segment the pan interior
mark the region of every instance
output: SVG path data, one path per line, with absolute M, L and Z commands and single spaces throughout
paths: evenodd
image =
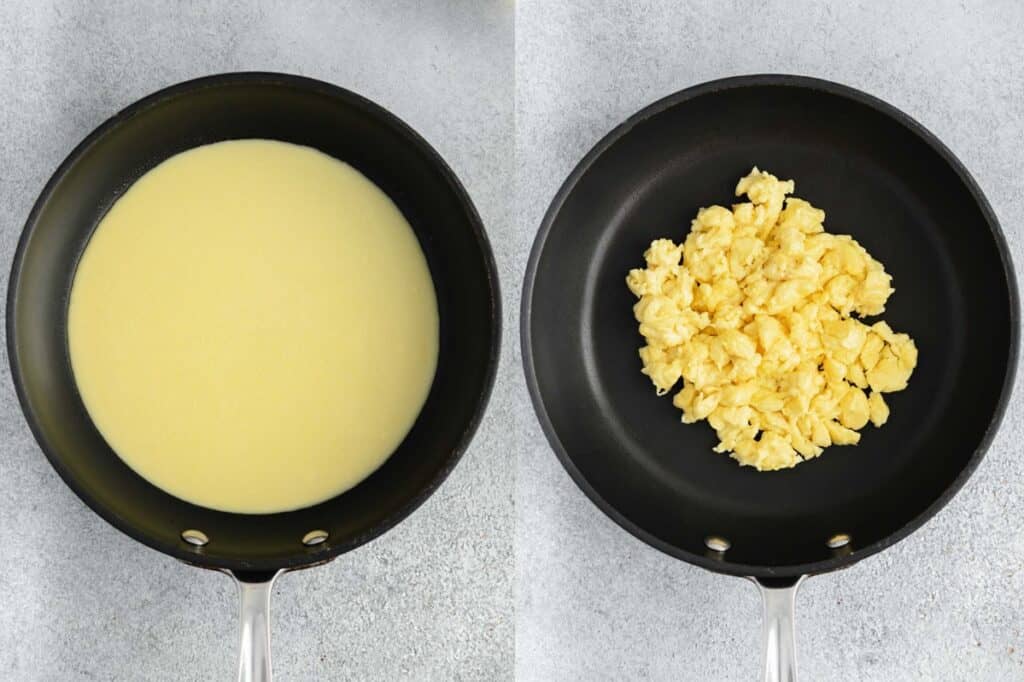
M 273 74 L 236 74 L 190 82 L 156 94 L 109 121 L 76 150 L 47 186 L 27 224 L 13 270 L 8 315 L 9 346 L 14 377 L 25 411 L 41 446 L 65 481 L 96 511 L 133 537 L 169 554 L 195 563 L 241 570 L 271 570 L 317 563 L 372 539 L 408 514 L 437 487 L 457 460 L 477 424 L 493 380 L 498 334 L 496 279 L 490 252 L 474 209 L 449 169 L 425 142 L 390 114 L 356 95 L 315 81 Z M 75 266 L 92 230 L 116 198 L 139 176 L 170 156 L 204 143 L 247 138 L 273 139 L 312 147 L 353 165 L 388 194 L 406 216 L 423 248 L 437 293 L 440 322 L 438 366 L 428 398 L 409 434 L 385 464 L 354 489 L 314 507 L 279 514 L 243 516 L 194 506 L 160 491 L 129 469 L 105 443 L 89 419 L 73 382 L 66 346 L 66 305 Z M 181 532 L 198 530 L 210 540 L 203 546 L 183 542 Z M 312 531 L 327 533 L 323 542 L 303 544 Z
M 555 449 L 575 479 L 597 504 L 631 532 L 673 555 L 725 572 L 766 575 L 829 568 L 891 541 L 959 483 L 975 461 L 998 412 L 1015 345 L 1016 292 L 1003 263 L 995 221 L 943 154 L 901 121 L 856 97 L 804 85 L 774 83 L 711 90 L 641 116 L 579 167 L 551 208 L 537 253 L 523 330 L 535 400 Z M 865 428 L 860 446 L 828 448 L 820 458 L 783 472 L 759 473 L 711 450 L 718 440 L 706 422 L 684 426 L 669 396 L 659 397 L 641 371 L 637 350 L 642 345 L 624 279 L 653 238 L 683 239 L 699 206 L 734 203 L 734 183 L 755 165 L 797 183 L 796 195 L 825 210 L 828 231 L 852 235 L 893 274 L 895 290 L 881 319 L 916 339 L 921 359 L 907 390 L 886 396 L 893 414 L 883 429 Z M 727 539 L 732 546 L 722 554 L 705 547 L 709 535 Z M 825 543 L 837 533 L 851 536 L 849 547 L 831 550 Z

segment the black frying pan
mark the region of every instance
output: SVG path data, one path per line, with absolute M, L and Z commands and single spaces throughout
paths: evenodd
M 325 83 L 289 75 L 250 73 L 207 77 L 170 87 L 129 106 L 91 133 L 56 171 L 30 214 L 14 258 L 7 307 L 8 348 L 14 382 L 26 417 L 42 449 L 64 481 L 100 516 L 138 541 L 190 564 L 232 572 L 242 590 L 243 644 L 241 679 L 270 679 L 267 612 L 271 583 L 279 572 L 322 563 L 375 538 L 405 518 L 438 487 L 457 462 L 479 422 L 495 376 L 499 339 L 499 298 L 495 266 L 480 219 L 456 176 L 429 144 L 395 116 L 362 97 Z M 202 144 L 238 138 L 267 138 L 311 146 L 353 165 L 383 189 L 400 208 L 417 233 L 434 281 L 440 312 L 440 353 L 436 375 L 425 406 L 408 436 L 385 464 L 356 488 L 314 507 L 271 515 L 239 515 L 202 508 L 170 496 L 138 476 L 117 457 L 93 426 L 76 389 L 67 353 L 66 316 L 68 294 L 76 264 L 95 226 L 119 195 L 144 172 L 174 154 Z
M 526 272 L 522 311 L 522 342 L 527 380 L 540 422 L 559 459 L 589 498 L 623 528 L 663 552 L 713 571 L 755 578 L 763 587 L 766 609 L 766 679 L 789 679 L 793 676 L 791 608 L 799 578 L 847 566 L 906 537 L 948 502 L 977 466 L 998 425 L 1011 387 L 1018 347 L 1018 297 L 1010 258 L 993 212 L 966 170 L 933 135 L 900 111 L 864 93 L 829 82 L 791 76 L 754 76 L 720 80 L 688 89 L 649 106 L 612 131 L 587 154 L 560 189 L 542 223 Z M 892 274 L 896 290 L 883 317 L 896 329 L 911 333 L 921 357 L 907 391 L 886 395 L 893 413 L 887 426 L 863 430 L 860 446 L 830 448 L 822 457 L 785 471 L 761 474 L 711 450 L 718 440 L 707 424 L 684 425 L 668 397 L 657 397 L 636 356 L 641 344 L 624 279 L 654 237 L 683 239 L 699 206 L 734 203 L 734 183 L 755 165 L 797 182 L 797 195 L 826 210 L 829 231 L 852 234 Z

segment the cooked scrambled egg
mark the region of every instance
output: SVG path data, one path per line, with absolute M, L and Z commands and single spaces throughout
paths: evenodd
M 918 359 L 918 350 L 909 335 L 895 332 L 882 320 L 870 326 L 853 317 L 879 315 L 893 291 L 890 274 L 851 237 L 824 232 L 825 212 L 798 198 L 785 196 L 794 192 L 794 181 L 783 181 L 755 167 L 736 187 L 736 195 L 750 199 L 729 209 L 716 205 L 700 210 L 683 245 L 667 239 L 656 239 L 645 253 L 647 268 L 630 270 L 626 284 L 639 299 L 633 310 L 647 344 L 639 351 L 644 371 L 662 396 L 682 379 L 682 389 L 672 398 L 686 424 L 706 418 L 721 440 L 714 451 L 727 452 L 740 463 L 762 471 L 788 468 L 817 456 L 828 446 L 858 444 L 861 430 L 869 421 L 879 428 L 890 418 L 883 393 L 904 390 Z

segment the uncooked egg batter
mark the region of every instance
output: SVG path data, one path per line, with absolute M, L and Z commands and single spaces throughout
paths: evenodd
M 355 486 L 383 464 L 408 433 L 426 400 L 437 365 L 439 327 L 436 296 L 427 263 L 412 228 L 388 196 L 354 168 L 311 148 L 268 140 L 236 140 L 202 146 L 174 156 L 145 174 L 117 200 L 90 238 L 75 275 L 68 312 L 68 343 L 75 380 L 90 416 L 113 450 L 136 472 L 168 493 L 198 505 L 236 513 L 273 513 L 314 505 Z

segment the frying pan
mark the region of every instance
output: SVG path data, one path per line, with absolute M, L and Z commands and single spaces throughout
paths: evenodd
M 765 680 L 791 680 L 795 677 L 792 606 L 801 577 L 839 569 L 882 550 L 910 534 L 948 502 L 976 468 L 1001 419 L 1015 372 L 1018 341 L 1018 296 L 1009 255 L 994 214 L 970 175 L 947 148 L 910 117 L 873 97 L 841 85 L 803 77 L 764 75 L 718 80 L 681 91 L 647 107 L 608 134 L 581 161 L 558 192 L 540 227 L 525 276 L 521 334 L 527 383 L 542 426 L 558 458 L 584 493 L 620 526 L 653 547 L 708 570 L 752 578 L 761 586 L 765 609 Z M 716 436 L 706 423 L 684 425 L 668 397 L 659 398 L 641 370 L 637 349 L 643 344 L 630 308 L 635 300 L 623 281 L 654 237 L 684 238 L 699 206 L 734 203 L 734 183 L 755 165 L 797 182 L 797 195 L 826 210 L 826 230 L 854 236 L 893 276 L 895 290 L 882 319 L 915 338 L 921 357 L 907 390 L 887 395 L 892 418 L 882 429 L 867 428 L 858 447 L 831 448 L 821 457 L 786 471 L 759 473 L 713 451 Z
M 26 418 L 43 452 L 68 486 L 95 512 L 129 536 L 168 555 L 197 566 L 225 571 L 238 579 L 242 620 L 239 680 L 270 680 L 268 610 L 271 587 L 279 573 L 326 562 L 377 537 L 405 518 L 439 486 L 460 457 L 481 418 L 495 375 L 499 338 L 499 299 L 495 266 L 480 219 L 456 176 L 429 144 L 395 116 L 354 93 L 315 80 L 273 73 L 238 73 L 201 78 L 164 89 L 126 108 L 90 134 L 55 172 L 29 216 L 13 262 L 7 308 L 8 348 L 14 382 Z M 265 138 L 307 145 L 351 164 L 382 188 L 402 210 L 423 247 L 436 290 L 440 317 L 440 349 L 436 374 L 424 407 L 408 435 L 384 465 L 358 486 L 315 507 L 266 515 L 232 514 L 192 505 L 153 486 L 128 468 L 101 437 L 85 410 L 72 375 L 67 348 L 66 325 L 68 294 L 76 264 L 95 226 L 116 199 L 138 177 L 168 157 L 198 145 L 239 138 Z

